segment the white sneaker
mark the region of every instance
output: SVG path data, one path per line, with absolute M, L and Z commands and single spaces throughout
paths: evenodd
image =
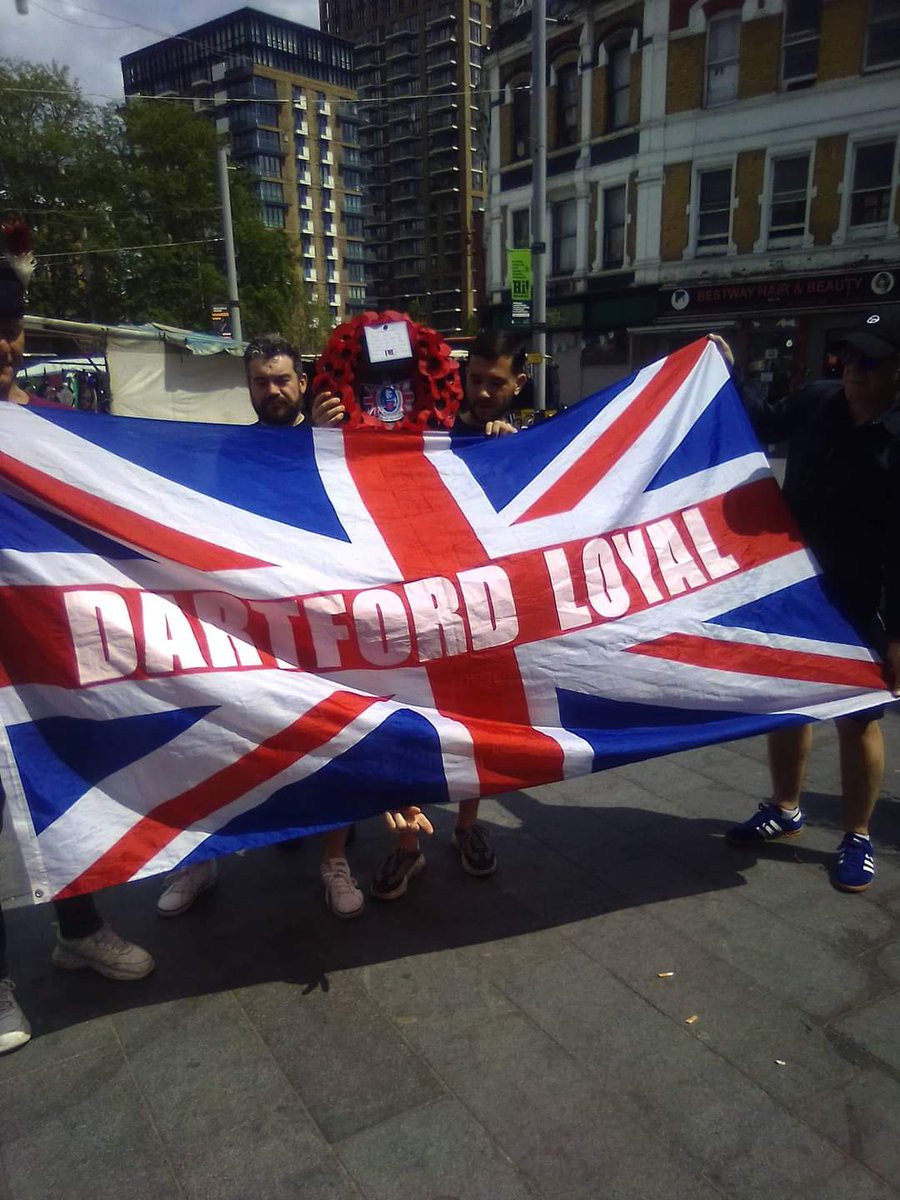
M 364 897 L 355 879 L 351 876 L 348 861 L 343 856 L 323 860 L 321 867 L 321 875 L 325 890 L 326 904 L 335 916 L 346 919 L 357 916 L 362 912 L 364 905 Z
M 22 1010 L 13 996 L 14 984 L 10 978 L 2 978 L 0 982 L 0 1054 L 5 1054 L 27 1043 L 31 1037 L 31 1027 Z
M 215 860 L 210 860 L 178 870 L 169 876 L 164 890 L 157 903 L 157 914 L 168 918 L 179 915 L 190 909 L 199 895 L 217 882 L 218 872 Z
M 51 955 L 51 961 L 55 967 L 67 970 L 91 968 L 107 978 L 118 980 L 137 980 L 145 977 L 154 969 L 155 963 L 151 955 L 144 949 L 123 939 L 108 926 L 104 925 L 96 932 L 81 939 L 65 939 L 57 934 L 57 943 Z

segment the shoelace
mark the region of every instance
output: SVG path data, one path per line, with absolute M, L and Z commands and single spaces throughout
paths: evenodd
M 357 890 L 357 881 L 350 875 L 349 867 L 346 863 L 342 863 L 331 869 L 329 879 L 329 886 L 337 892 L 344 893 Z
M 461 832 L 460 839 L 465 849 L 471 854 L 476 855 L 489 853 L 489 842 L 487 833 L 483 826 L 476 824 Z

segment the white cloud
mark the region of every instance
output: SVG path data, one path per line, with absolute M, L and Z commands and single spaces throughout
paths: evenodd
M 53 61 L 67 67 L 86 93 L 98 100 L 123 98 L 120 56 L 237 9 L 223 4 L 223 0 L 193 0 L 190 5 L 163 0 L 151 6 L 142 0 L 30 0 L 28 16 L 17 15 L 13 0 L 1 0 L 3 36 L 2 56 L 47 65 Z M 318 28 L 318 6 L 316 0 L 263 0 L 254 9 Z M 185 22 L 185 12 L 189 6 L 190 22 Z

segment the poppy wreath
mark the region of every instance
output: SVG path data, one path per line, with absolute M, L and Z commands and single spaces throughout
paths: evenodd
M 335 328 L 315 366 L 313 394 L 328 391 L 341 398 L 348 416 L 344 426 L 352 428 L 419 430 L 438 427 L 451 428 L 463 396 L 458 364 L 452 359 L 450 348 L 436 331 L 410 320 L 406 315 L 392 311 L 379 313 L 368 311 Z M 365 412 L 360 403 L 357 386 L 364 380 L 366 365 L 364 327 L 402 321 L 408 328 L 414 358 L 398 365 L 398 371 L 409 375 L 414 397 L 413 409 L 391 425 L 386 425 L 374 414 Z

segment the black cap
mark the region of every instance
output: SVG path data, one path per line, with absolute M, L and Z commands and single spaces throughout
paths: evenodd
M 863 324 L 849 334 L 844 340 L 844 344 L 852 347 L 868 357 L 877 360 L 885 360 L 895 357 L 900 357 L 900 313 L 889 312 L 871 314 Z

